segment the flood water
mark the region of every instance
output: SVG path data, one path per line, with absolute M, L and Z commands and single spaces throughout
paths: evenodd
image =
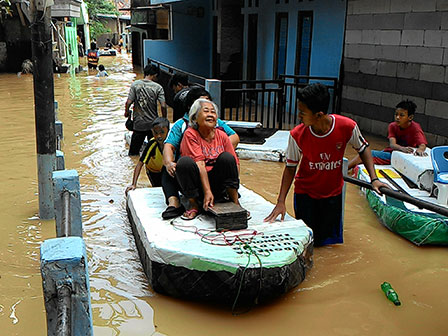
M 100 59 L 111 77 L 98 79 L 86 71 L 76 75 L 65 74 L 55 75 L 55 98 L 59 104 L 59 117 L 64 127 L 63 149 L 67 169 L 77 169 L 81 184 L 84 236 L 88 252 L 92 308 L 95 335 L 152 335 L 154 324 L 159 333 L 172 336 L 208 335 L 448 335 L 448 319 L 444 316 L 448 310 L 448 249 L 444 247 L 418 247 L 389 231 L 381 225 L 356 187 L 348 186 L 344 230 L 345 244 L 320 248 L 314 250 L 314 266 L 304 282 L 276 301 L 237 316 L 232 315 L 230 309 L 204 304 L 187 302 L 154 293 L 148 284 L 140 263 L 125 210 L 124 189 L 131 181 L 136 158 L 128 158 L 124 140 L 124 105 L 130 84 L 138 77 L 133 71 L 129 56 L 119 56 Z M 44 240 L 55 237 L 54 220 L 43 221 L 38 218 L 37 174 L 33 97 L 33 83 L 31 75 L 0 74 L 0 98 L 4 118 L 0 126 L 0 321 L 1 335 L 46 335 L 46 322 L 39 262 L 39 247 Z M 279 187 L 283 163 L 241 161 L 241 183 L 275 203 Z M 386 299 L 379 287 L 384 280 L 390 282 L 399 294 L 403 306 L 396 307 Z M 382 139 L 368 137 L 374 148 L 380 149 L 386 144 Z M 149 185 L 143 172 L 139 182 L 141 188 Z M 292 214 L 292 191 L 288 203 L 288 211 Z

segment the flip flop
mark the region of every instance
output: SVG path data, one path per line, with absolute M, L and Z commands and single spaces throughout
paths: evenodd
M 199 210 L 192 208 L 194 209 L 192 209 L 185 211 L 181 217 L 181 219 L 186 220 L 192 220 L 198 216 L 199 212 Z
M 184 206 L 182 205 L 178 207 L 177 208 L 173 206 L 168 206 L 161 214 L 163 219 L 169 219 L 177 217 L 183 214 L 185 210 Z

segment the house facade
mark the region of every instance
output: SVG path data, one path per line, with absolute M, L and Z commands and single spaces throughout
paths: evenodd
M 97 36 L 97 41 L 98 47 L 105 47 L 108 38 L 113 45 L 118 45 L 121 37 L 125 45 L 128 45 L 128 30 L 127 28 L 131 20 L 130 15 L 122 14 L 117 16 L 112 14 L 97 14 L 98 17 L 108 31 L 109 32 Z
M 158 1 L 152 0 L 151 6 L 164 6 L 170 10 L 170 38 L 165 40 L 144 39 L 143 44 L 143 59 L 151 58 L 195 74 L 209 78 L 228 79 L 273 79 L 282 74 L 320 76 L 338 76 L 341 64 L 346 10 L 346 1 L 318 0 L 291 1 L 287 0 L 215 0 Z
M 169 9 L 169 39 L 142 39 L 141 59 L 145 65 L 149 58 L 206 78 L 229 79 L 275 79 L 279 74 L 337 77 L 339 81 L 339 103 L 336 111 L 355 119 L 363 131 L 386 137 L 388 124 L 393 120 L 394 108 L 402 100 L 411 98 L 418 106 L 415 120 L 421 124 L 431 146 L 448 144 L 448 0 L 411 1 L 399 0 L 349 0 L 345 1 L 317 0 L 198 0 L 182 1 L 152 0 L 151 6 Z

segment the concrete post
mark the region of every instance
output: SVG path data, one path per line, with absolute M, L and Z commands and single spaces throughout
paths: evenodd
M 85 244 L 82 238 L 78 237 L 67 237 L 50 239 L 43 242 L 40 249 L 41 257 L 41 271 L 45 305 L 47 318 L 47 335 L 56 335 L 60 334 L 60 326 L 66 323 L 69 330 L 67 334 L 76 336 L 93 335 L 93 329 L 88 270 L 88 263 L 86 252 Z M 58 311 L 63 311 L 68 310 L 69 314 L 60 314 L 68 317 L 68 321 L 58 321 Z M 68 303 L 57 295 L 64 291 L 68 292 L 69 298 Z M 64 307 L 58 307 L 58 301 L 66 304 Z
M 80 187 L 78 174 L 76 170 L 63 170 L 53 172 L 53 188 L 55 213 L 56 231 L 57 237 L 62 237 L 68 231 L 71 236 L 77 236 L 82 237 L 82 217 L 81 208 Z M 69 205 L 69 209 L 64 210 L 64 192 L 66 191 L 70 192 Z M 68 220 L 69 230 L 65 227 L 66 222 L 64 219 Z M 69 213 L 69 218 L 64 218 L 64 213 Z
M 63 138 L 63 123 L 60 121 L 56 120 L 55 123 L 55 127 L 56 145 L 56 149 L 59 150 L 61 149 L 61 142 Z
M 63 170 L 65 169 L 65 161 L 64 154 L 62 151 L 58 150 L 56 150 L 56 171 Z
M 58 119 L 58 102 L 56 101 L 54 101 L 54 107 L 55 117 L 55 121 L 59 120 Z
M 32 24 L 30 25 L 31 29 L 31 43 L 33 66 L 34 100 L 35 110 L 35 120 L 37 151 L 38 181 L 39 199 L 39 215 L 41 219 L 50 219 L 54 218 L 54 210 L 51 177 L 55 162 L 56 137 L 55 139 L 54 92 L 51 27 L 51 8 L 44 8 L 45 4 L 41 1 L 36 0 L 31 2 Z
M 55 132 L 56 136 L 61 138 L 62 140 L 63 136 L 63 125 L 61 121 L 56 121 L 55 124 Z
M 213 100 L 213 101 L 218 107 L 220 111 L 220 116 L 218 117 L 222 118 L 224 115 L 224 111 L 222 110 L 221 97 L 221 82 L 220 80 L 212 79 L 206 79 L 205 85 L 205 89 L 209 92 Z

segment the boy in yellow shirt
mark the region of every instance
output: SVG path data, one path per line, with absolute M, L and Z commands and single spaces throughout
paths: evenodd
M 126 188 L 126 194 L 131 190 L 136 189 L 137 182 L 143 165 L 145 165 L 147 175 L 152 187 L 159 187 L 162 185 L 161 180 L 163 164 L 163 158 L 162 154 L 164 142 L 168 133 L 170 125 L 168 119 L 162 117 L 158 117 L 152 122 L 151 131 L 153 136 L 146 146 L 134 170 L 132 184 Z

